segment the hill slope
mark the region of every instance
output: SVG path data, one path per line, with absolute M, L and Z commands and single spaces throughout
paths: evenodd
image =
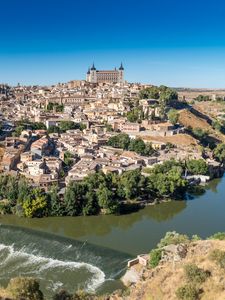
M 129 295 L 124 295 L 121 297 L 115 296 L 110 299 L 143 300 L 173 300 L 182 299 L 221 300 L 225 300 L 225 269 L 220 267 L 217 261 L 212 260 L 211 256 L 214 250 L 218 250 L 225 251 L 225 241 L 215 240 L 206 240 L 204 241 L 200 241 L 192 242 L 187 245 L 187 255 L 177 263 L 172 260 L 162 262 L 154 269 L 143 267 L 139 271 L 141 274 L 141 278 L 138 283 L 135 284 L 129 288 Z M 185 273 L 185 266 L 190 264 L 194 265 L 206 271 L 209 276 L 204 282 L 198 285 L 200 292 L 198 297 L 188 298 L 178 298 L 176 292 L 178 288 L 187 284 L 187 279 Z M 225 257 L 224 259 L 224 266 L 225 264 Z M 193 283 L 195 280 L 193 276 Z

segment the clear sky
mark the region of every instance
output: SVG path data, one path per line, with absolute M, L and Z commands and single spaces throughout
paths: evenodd
M 102 69 L 110 69 L 120 65 L 122 60 L 125 68 L 125 76 L 128 81 L 167 85 L 174 86 L 225 88 L 225 0 L 205 0 L 0 0 L 0 82 L 5 82 L 11 84 L 51 84 L 76 79 L 84 79 L 88 66 L 94 61 L 97 68 Z

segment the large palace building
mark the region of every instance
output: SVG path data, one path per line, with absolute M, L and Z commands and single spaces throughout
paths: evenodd
M 93 64 L 92 67 L 88 69 L 88 71 L 86 75 L 86 79 L 88 82 L 95 83 L 123 83 L 124 81 L 124 68 L 121 62 L 121 65 L 119 69 L 111 70 L 96 70 L 96 69 L 93 62 Z

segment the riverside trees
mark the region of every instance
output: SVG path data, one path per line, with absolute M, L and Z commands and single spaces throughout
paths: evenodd
M 173 198 L 178 198 L 186 191 L 187 185 L 187 181 L 182 178 L 183 172 L 183 167 L 179 162 L 173 161 L 169 161 L 152 169 L 147 177 L 142 175 L 140 169 L 125 172 L 121 175 L 111 173 L 107 174 L 100 172 L 89 175 L 79 182 L 71 182 L 67 187 L 63 198 L 58 197 L 58 186 L 53 186 L 51 190 L 47 193 L 37 188 L 31 188 L 30 185 L 24 177 L 0 176 L 0 198 L 1 196 L 0 207 L 1 213 L 13 213 L 20 216 L 31 217 L 56 216 L 64 216 L 95 215 L 100 213 L 113 214 L 118 214 L 123 212 L 127 204 L 134 204 L 136 207 L 142 200 L 149 201 L 153 201 L 157 198 L 159 199 L 172 197 Z

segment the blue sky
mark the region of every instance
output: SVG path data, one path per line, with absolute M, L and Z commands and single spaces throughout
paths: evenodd
M 94 61 L 98 69 L 109 69 L 119 65 L 122 60 L 125 67 L 125 76 L 128 81 L 161 84 L 175 86 L 225 88 L 225 0 L 210 1 L 206 0 L 119 0 L 5 0 L 0 0 L 1 15 L 0 20 L 0 82 L 30 84 L 51 84 L 76 79 L 83 79 L 89 65 Z

